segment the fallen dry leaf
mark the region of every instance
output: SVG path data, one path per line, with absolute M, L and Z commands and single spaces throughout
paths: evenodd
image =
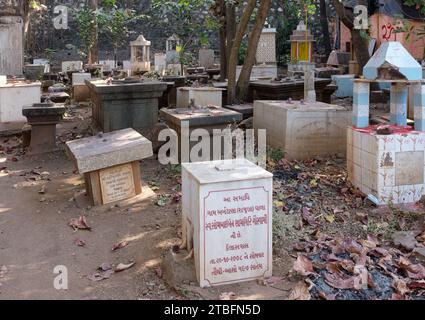
M 107 279 L 109 279 L 114 272 L 113 270 L 106 270 L 108 271 L 100 272 L 87 276 L 88 279 L 95 282 L 101 281 Z
M 325 276 L 325 282 L 332 287 L 338 289 L 354 289 L 356 277 L 341 277 L 335 274 L 326 273 Z
M 72 218 L 69 223 L 70 226 L 75 230 L 91 230 L 91 228 L 87 223 L 85 216 L 81 216 L 78 218 Z
M 116 244 L 113 245 L 111 250 L 114 251 L 118 250 L 125 247 L 130 243 L 126 241 L 121 241 L 123 242 L 120 242 Z
M 297 283 L 293 289 L 292 289 L 288 299 L 291 300 L 309 300 L 311 299 L 311 295 L 309 291 L 309 286 L 303 281 L 301 281 Z
M 163 276 L 163 272 L 161 267 L 157 267 L 155 270 L 155 272 L 159 279 L 160 277 L 160 280 Z
M 420 280 L 418 281 L 413 281 L 408 284 L 408 287 L 411 289 L 425 289 L 425 280 Z
M 303 206 L 301 215 L 303 220 L 303 221 L 307 223 L 308 224 L 313 227 L 317 227 L 319 225 L 316 221 L 314 217 L 311 213 L 309 208 Z
M 298 257 L 293 266 L 294 271 L 303 276 L 307 276 L 313 273 L 314 273 L 313 265 L 310 259 L 307 257 L 303 255 L 298 255 Z
M 135 262 L 130 262 L 132 263 L 126 264 L 121 263 L 115 268 L 115 272 L 121 272 L 126 270 L 130 268 L 135 265 Z
M 78 246 L 83 247 L 87 244 L 86 243 L 84 240 L 80 239 L 75 239 L 74 242 L 74 244 Z
M 394 280 L 392 286 L 397 292 L 399 294 L 402 296 L 406 296 L 405 295 L 410 292 L 406 283 L 406 282 L 396 276 L 394 276 Z

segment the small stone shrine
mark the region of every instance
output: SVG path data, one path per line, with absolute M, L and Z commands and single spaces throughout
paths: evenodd
M 142 34 L 134 41 L 130 42 L 131 52 L 131 70 L 134 75 L 138 74 L 142 74 L 150 71 L 150 51 L 151 41 L 146 40 Z
M 30 145 L 28 151 L 31 155 L 57 151 L 56 138 L 56 126 L 61 120 L 66 110 L 63 105 L 56 105 L 50 102 L 44 103 L 37 103 L 30 106 L 23 106 L 22 113 L 28 120 L 28 124 L 31 125 L 31 132 Z
M 414 203 L 420 200 L 425 193 L 425 85 L 422 76 L 422 67 L 399 42 L 386 42 L 381 45 L 363 69 L 364 79 L 355 79 L 353 93 L 353 126 L 348 128 L 348 179 L 374 202 L 379 205 Z M 369 126 L 369 112 L 370 86 L 372 82 L 382 82 L 391 84 L 390 100 L 391 118 L 389 125 Z M 407 126 L 407 99 L 409 85 L 413 89 L 415 127 Z
M 312 63 L 313 51 L 313 47 L 314 39 L 311 33 L 307 28 L 304 22 L 302 20 L 297 27 L 297 28 L 290 37 L 291 47 L 291 61 L 288 65 L 288 72 L 290 76 L 292 76 L 297 73 L 302 74 L 304 73 L 304 64 L 308 64 Z

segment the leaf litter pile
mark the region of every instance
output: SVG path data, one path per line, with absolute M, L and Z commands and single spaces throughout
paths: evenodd
M 268 159 L 268 170 L 274 173 L 274 223 L 273 227 L 275 251 L 285 250 L 295 259 L 291 270 L 287 275 L 289 280 L 296 281 L 289 298 L 295 300 L 318 299 L 336 300 L 389 299 L 397 300 L 408 299 L 425 299 L 425 244 L 424 205 L 422 201 L 409 207 L 397 208 L 393 206 L 378 207 L 373 204 L 362 194 L 347 182 L 345 161 L 336 157 L 329 159 L 317 158 L 302 162 L 292 162 L 285 159 Z

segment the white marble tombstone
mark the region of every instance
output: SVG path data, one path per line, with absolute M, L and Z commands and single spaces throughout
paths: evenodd
M 201 287 L 207 287 L 271 277 L 272 273 L 272 174 L 245 159 L 230 160 L 190 163 L 182 164 L 182 192 L 183 238 L 186 242 L 188 250 L 194 250 L 195 265 L 197 278 Z

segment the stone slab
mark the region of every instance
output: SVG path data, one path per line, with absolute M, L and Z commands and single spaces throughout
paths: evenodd
M 100 170 L 99 172 L 100 184 L 102 195 L 102 199 L 104 204 L 106 204 L 130 198 L 136 195 L 136 193 L 133 175 L 133 171 L 132 164 L 125 164 L 123 165 L 117 166 Z
M 257 166 L 245 159 L 214 161 L 186 164 L 182 164 L 182 183 L 183 237 L 188 245 L 189 250 L 193 247 L 197 279 L 201 287 L 207 287 L 247 281 L 272 276 L 272 174 Z
M 141 160 L 153 156 L 152 143 L 133 129 L 125 129 L 109 133 L 67 142 L 66 145 L 68 154 L 72 159 L 81 174 L 107 168 L 118 165 Z
M 162 108 L 160 112 L 161 117 L 165 119 L 169 123 L 173 124 L 180 127 L 182 121 L 188 121 L 190 127 L 210 126 L 215 125 L 219 125 L 238 122 L 242 120 L 243 118 L 242 114 L 225 108 L 211 108 L 209 113 L 196 112 L 196 110 L 186 109 L 166 109 Z

